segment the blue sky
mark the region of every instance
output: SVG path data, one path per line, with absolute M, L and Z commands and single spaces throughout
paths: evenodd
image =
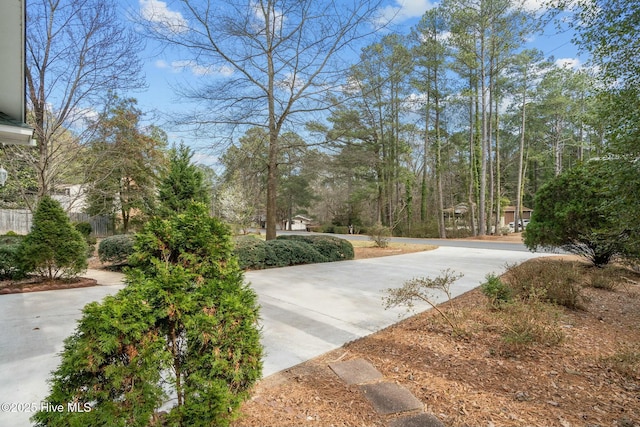
M 189 55 L 178 51 L 162 52 L 150 41 L 146 50 L 142 55 L 148 88 L 139 92 L 128 94 L 138 99 L 138 106 L 145 112 L 154 112 L 160 116 L 190 109 L 189 105 L 180 101 L 172 87 L 186 81 L 194 82 L 207 72 L 189 62 Z M 584 58 L 580 58 L 577 49 L 571 42 L 571 32 L 559 33 L 553 24 L 549 24 L 543 33 L 535 36 L 526 47 L 535 47 L 544 52 L 546 56 L 553 55 L 558 63 L 578 67 L 584 63 Z M 380 14 L 389 17 L 394 17 L 393 25 L 401 32 L 407 31 L 416 24 L 426 10 L 432 8 L 434 4 L 427 0 L 390 0 Z M 177 10 L 172 8 L 171 0 L 121 0 L 124 8 L 129 13 L 143 17 L 151 11 L 156 15 L 161 14 L 165 20 L 180 22 L 182 17 Z M 171 143 L 183 140 L 197 151 L 195 160 L 212 166 L 215 161 L 215 154 L 210 150 L 206 139 L 199 139 L 190 134 L 178 132 L 169 125 L 162 126 L 169 134 Z M 533 10 L 539 10 L 543 0 L 525 0 L 525 6 Z

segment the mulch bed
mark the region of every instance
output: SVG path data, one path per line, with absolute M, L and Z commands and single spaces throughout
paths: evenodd
M 95 279 L 81 277 L 72 279 L 59 279 L 49 280 L 37 277 L 33 277 L 17 281 L 0 281 L 0 295 L 5 294 L 32 292 L 67 289 L 89 287 L 98 285 Z

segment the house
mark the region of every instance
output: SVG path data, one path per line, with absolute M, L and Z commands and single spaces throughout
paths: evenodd
M 503 211 L 503 215 L 501 219 L 501 225 L 506 226 L 507 224 L 515 222 L 515 218 L 516 206 L 506 206 Z M 519 220 L 529 220 L 533 211 L 534 210 L 523 206 L 521 208 L 521 213 L 519 216 Z
M 60 203 L 65 212 L 70 213 L 76 213 L 83 212 L 87 209 L 86 192 L 86 186 L 81 184 L 70 184 L 66 185 L 58 185 L 51 195 L 52 198 Z
M 289 222 L 290 221 L 286 220 L 284 229 L 294 231 L 307 231 L 307 226 L 311 224 L 312 220 L 308 218 L 301 215 L 295 215 L 291 220 L 291 227 L 289 227 Z
M 0 144 L 5 144 L 35 146 L 33 138 L 33 129 L 25 124 L 26 114 L 25 69 L 25 33 L 26 29 L 25 10 L 25 0 L 13 0 L 9 1 L 3 0 L 0 4 L 0 56 L 2 60 L 0 64 Z

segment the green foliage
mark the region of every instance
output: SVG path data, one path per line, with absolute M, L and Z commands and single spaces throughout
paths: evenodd
M 8 233 L 0 237 L 0 278 L 4 279 L 17 278 L 23 276 L 24 272 L 20 268 L 17 255 L 22 241 L 24 237 L 12 232 L 8 232 Z
M 298 235 L 282 235 L 277 237 L 277 240 L 297 240 L 307 243 L 311 245 L 330 262 L 345 260 L 352 260 L 355 255 L 353 245 L 347 240 L 331 236 Z
M 463 335 L 462 327 L 455 321 L 455 312 L 451 316 L 443 309 L 438 306 L 438 297 L 444 293 L 448 302 L 453 298 L 450 289 L 452 284 L 464 275 L 448 269 L 442 271 L 440 275 L 435 278 L 421 277 L 423 278 L 414 278 L 404 283 L 402 287 L 398 288 L 390 288 L 385 291 L 387 295 L 383 299 L 385 309 L 403 305 L 407 307 L 407 311 L 413 309 L 416 301 L 424 301 L 439 313 L 451 327 L 454 335 Z
M 46 401 L 53 405 L 62 405 L 65 410 L 69 402 L 91 405 L 88 412 L 59 411 L 39 411 L 32 419 L 37 425 L 53 427 L 105 425 L 116 426 L 147 425 L 154 412 L 162 403 L 166 397 L 161 381 L 162 370 L 170 366 L 171 355 L 167 350 L 162 337 L 152 326 L 158 321 L 157 308 L 150 304 L 148 290 L 131 287 L 127 287 L 114 296 L 107 296 L 101 303 L 93 302 L 84 307 L 82 317 L 73 335 L 66 339 L 61 356 L 61 363 L 50 380 L 51 391 Z
M 490 305 L 494 308 L 500 308 L 512 301 L 512 293 L 510 288 L 497 276 L 493 274 L 490 274 L 485 277 L 486 282 L 481 285 L 481 291 L 488 298 Z
M 245 269 L 253 270 L 271 267 L 275 261 L 275 257 L 269 245 L 263 240 L 253 236 L 239 236 L 235 238 L 235 247 L 234 252 L 238 259 L 239 265 L 241 269 Z
M 368 229 L 368 233 L 370 238 L 375 244 L 377 247 L 384 248 L 388 246 L 390 240 L 391 234 L 391 229 L 379 223 Z
M 619 224 L 614 209 L 615 192 L 611 191 L 611 174 L 606 161 L 596 161 L 588 164 L 577 166 L 557 177 L 539 190 L 535 198 L 535 208 L 531 220 L 524 233 L 524 243 L 531 251 L 543 247 L 560 248 L 585 257 L 597 266 L 604 266 L 615 256 L 624 254 L 630 238 L 629 231 Z
M 37 426 L 104 425 L 114 426 L 151 425 L 227 426 L 235 417 L 240 404 L 248 398 L 250 388 L 260 378 L 262 350 L 259 340 L 257 295 L 244 283 L 243 275 L 233 254 L 228 227 L 209 215 L 204 204 L 192 204 L 183 212 L 164 220 L 157 218 L 150 221 L 136 238 L 135 251 L 131 258 L 132 268 L 126 271 L 126 287 L 116 295 L 88 305 L 74 335 L 65 341 L 61 366 L 53 373 L 51 393 L 46 401 L 56 405 L 74 402 L 89 403 L 91 412 L 38 412 L 33 418 Z M 176 404 L 164 413 L 157 412 L 167 397 L 175 397 Z
M 242 269 L 260 269 L 305 264 L 349 260 L 354 258 L 354 249 L 350 242 L 339 238 L 328 236 L 285 235 L 278 236 L 276 240 L 265 241 L 252 236 L 240 236 L 235 239 L 235 251 Z
M 178 147 L 173 146 L 169 153 L 169 168 L 161 175 L 158 191 L 158 202 L 159 200 L 158 214 L 163 217 L 167 217 L 174 214 L 183 212 L 194 202 L 202 203 L 208 206 L 210 203 L 210 192 L 205 184 L 203 171 L 195 165 L 191 163 L 193 153 L 190 148 L 181 143 Z
M 276 260 L 277 260 L 277 267 L 326 262 L 329 260 L 324 256 L 311 245 L 303 241 L 297 240 L 279 240 L 275 239 L 267 242 L 273 252 Z
M 83 236 L 73 226 L 59 203 L 45 195 L 40 201 L 33 217 L 32 229 L 22 242 L 18 252 L 18 258 L 21 270 L 39 275 L 51 279 L 60 277 L 67 278 L 75 277 L 87 268 L 86 254 L 87 250 L 87 245 Z
M 130 234 L 125 234 L 121 235 L 115 235 L 104 238 L 100 243 L 98 247 L 98 255 L 101 262 L 109 262 L 115 264 L 126 264 L 129 257 L 134 253 L 134 236 Z
M 130 231 L 130 220 L 139 219 L 150 210 L 149 206 L 155 196 L 158 169 L 164 163 L 163 150 L 166 144 L 166 134 L 154 126 L 143 127 L 141 122 L 143 114 L 136 106 L 137 102 L 134 98 L 120 98 L 116 95 L 110 93 L 109 106 L 95 121 L 96 136 L 89 144 L 89 152 L 91 167 L 88 178 L 90 184 L 87 191 L 88 213 L 92 215 L 105 214 L 117 214 L 122 221 L 122 229 L 125 234 Z
M 88 222 L 79 222 L 74 224 L 74 226 L 83 236 L 87 245 L 87 255 L 88 257 L 92 256 L 94 251 L 97 240 L 94 236 L 90 236 L 93 230 L 91 224 Z
M 89 237 L 93 230 L 91 224 L 88 222 L 79 222 L 74 224 L 75 228 L 85 237 Z

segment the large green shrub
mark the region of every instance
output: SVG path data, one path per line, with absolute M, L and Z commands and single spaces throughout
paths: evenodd
M 45 195 L 40 201 L 33 217 L 32 229 L 22 242 L 18 254 L 19 265 L 23 271 L 36 274 L 50 279 L 61 277 L 67 278 L 74 277 L 87 269 L 86 255 L 87 251 L 87 245 L 83 236 L 72 224 L 59 203 Z
M 296 240 L 279 240 L 275 239 L 267 242 L 273 252 L 278 267 L 295 265 L 327 262 L 327 259 L 311 245 L 305 242 Z
M 297 240 L 302 241 L 311 245 L 326 258 L 329 262 L 345 260 L 350 260 L 354 258 L 354 249 L 352 244 L 347 240 L 332 236 L 312 235 L 282 235 L 277 237 L 277 240 Z
M 123 235 L 116 235 L 105 238 L 101 241 L 98 247 L 98 255 L 101 262 L 109 262 L 115 264 L 126 264 L 129 257 L 133 254 L 134 248 L 134 236 L 129 234 L 125 234 Z
M 611 161 L 595 161 L 583 165 L 579 165 L 565 172 L 545 185 L 536 193 L 532 218 L 524 233 L 524 242 L 531 251 L 543 247 L 560 248 L 585 257 L 597 266 L 604 266 L 615 256 L 628 254 L 634 238 L 624 222 L 617 216 L 616 201 L 618 194 L 612 190 L 611 182 L 614 181 L 613 168 L 615 163 Z
M 166 219 L 153 218 L 136 237 L 135 251 L 130 260 L 132 266 L 126 273 L 126 287 L 115 296 L 87 306 L 74 335 L 66 340 L 60 367 L 53 374 L 51 394 L 45 400 L 51 404 L 66 406 L 68 402 L 86 403 L 92 409 L 88 412 L 38 412 L 32 419 L 40 426 L 106 425 L 113 426 L 227 426 L 234 418 L 241 403 L 247 398 L 251 386 L 260 378 L 262 350 L 259 340 L 257 296 L 244 282 L 243 275 L 234 256 L 228 228 L 216 219 L 208 217 L 206 205 L 193 204 L 183 212 Z M 176 403 L 161 414 L 159 409 L 169 395 Z
M 240 236 L 235 239 L 235 253 L 238 257 L 241 268 L 246 269 L 260 269 L 304 264 L 329 262 L 354 259 L 354 247 L 346 240 L 331 236 L 279 235 L 276 240 L 264 241 L 253 236 Z
M 254 270 L 267 268 L 276 264 L 275 256 L 271 247 L 265 241 L 254 236 L 239 236 L 235 238 L 235 243 L 234 254 L 237 256 L 240 268 L 245 270 L 247 269 Z

